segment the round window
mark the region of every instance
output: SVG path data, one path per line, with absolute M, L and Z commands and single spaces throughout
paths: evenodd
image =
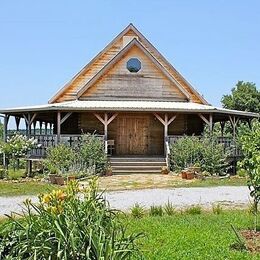
M 129 72 L 135 73 L 139 71 L 141 68 L 141 62 L 136 58 L 132 58 L 127 61 L 127 66 L 126 66 Z

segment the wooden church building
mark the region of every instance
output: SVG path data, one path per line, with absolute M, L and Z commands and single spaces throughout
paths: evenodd
M 9 117 L 14 115 L 18 131 L 21 119 L 25 120 L 28 136 L 34 136 L 42 146 L 32 156 L 43 157 L 47 147 L 63 142 L 72 143 L 83 133 L 94 133 L 104 139 L 104 149 L 112 158 L 127 157 L 163 158 L 164 163 L 169 153 L 169 144 L 184 135 L 201 135 L 205 124 L 212 130 L 215 122 L 221 122 L 222 129 L 226 121 L 230 121 L 234 131 L 239 120 L 245 120 L 249 121 L 258 115 L 252 113 L 225 109 L 212 106 L 189 83 L 131 23 L 62 88 L 49 100 L 48 104 L 44 105 L 6 109 L 0 111 L 5 117 L 5 137 L 7 137 L 7 130 Z M 229 142 L 223 136 L 222 142 Z M 34 130 L 40 128 L 40 133 Z

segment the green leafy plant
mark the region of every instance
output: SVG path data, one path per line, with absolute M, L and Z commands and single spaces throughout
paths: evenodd
M 171 216 L 175 214 L 176 212 L 175 208 L 171 202 L 169 201 L 164 205 L 164 209 L 163 207 L 165 213 L 167 214 L 165 215 Z
M 74 150 L 70 147 L 64 144 L 59 144 L 58 146 L 52 147 L 47 150 L 47 156 L 45 160 L 44 161 L 44 165 L 50 173 L 63 173 L 69 170 L 70 167 L 73 163 L 76 156 L 76 154 Z
M 0 228 L 0 259 L 62 259 L 66 260 L 73 259 L 142 259 L 142 256 L 136 244 L 137 240 L 143 235 L 140 233 L 129 233 L 118 212 L 110 209 L 101 194 L 98 192 L 96 179 L 92 179 L 87 189 L 83 191 L 83 198 L 79 196 L 79 187 L 77 182 L 71 182 L 65 190 L 57 190 L 47 194 L 40 195 L 40 204 L 35 204 L 28 200 L 25 203 L 25 212 L 22 220 L 18 220 L 10 216 L 9 221 Z
M 258 206 L 260 199 L 260 122 L 255 122 L 252 127 L 252 129 L 245 132 L 240 138 L 241 147 L 244 155 L 243 160 L 239 163 L 239 167 L 247 172 L 248 180 L 247 184 L 250 191 L 250 195 L 253 199 L 254 206 L 255 210 L 255 231 L 258 227 Z
M 201 214 L 202 212 L 202 207 L 199 205 L 196 205 L 192 206 L 186 209 L 185 212 L 188 214 L 194 215 Z
M 161 206 L 152 205 L 150 208 L 149 213 L 150 216 L 162 216 L 163 214 L 163 207 Z
M 145 210 L 144 207 L 137 203 L 135 203 L 133 207 L 131 209 L 131 215 L 135 218 L 143 218 L 145 214 Z
M 85 162 L 87 167 L 89 167 L 94 166 L 96 174 L 102 175 L 106 173 L 107 165 L 107 157 L 105 153 L 103 145 L 103 141 L 99 139 L 93 134 L 83 134 L 82 139 L 79 144 L 78 150 L 78 154 L 81 158 Z
M 176 143 L 172 144 L 170 150 L 170 159 L 171 171 L 180 170 L 186 168 L 190 166 L 198 165 L 201 167 L 202 171 L 206 171 L 212 174 L 221 174 L 228 169 L 227 158 L 229 154 L 224 148 L 223 144 L 218 144 L 216 139 L 212 138 L 203 137 L 201 138 L 194 136 L 185 136 L 179 139 Z

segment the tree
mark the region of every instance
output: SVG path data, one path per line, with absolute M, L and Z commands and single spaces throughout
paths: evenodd
M 223 96 L 221 101 L 224 108 L 251 112 L 260 113 L 260 91 L 259 91 L 254 83 L 248 82 L 238 81 L 238 82 L 235 87 L 231 89 L 231 94 Z
M 248 185 L 250 192 L 250 196 L 253 198 L 255 219 L 255 229 L 257 229 L 258 221 L 257 216 L 258 218 L 258 205 L 260 201 L 260 122 L 255 122 L 252 127 L 252 130 L 247 130 L 240 138 L 241 146 L 244 158 L 242 160 L 239 165 L 242 169 L 246 170 L 248 177 Z

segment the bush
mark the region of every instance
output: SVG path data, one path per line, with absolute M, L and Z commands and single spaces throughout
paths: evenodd
M 131 215 L 135 218 L 140 218 L 144 217 L 145 212 L 144 207 L 137 203 L 135 203 L 135 204 L 131 209 Z
M 80 159 L 86 162 L 87 167 L 95 167 L 95 170 L 96 174 L 103 174 L 106 172 L 107 166 L 107 157 L 105 153 L 103 145 L 103 141 L 99 139 L 94 135 L 90 134 L 86 134 L 82 136 L 82 139 L 79 145 L 79 156 L 82 158 Z
M 201 138 L 193 136 L 186 136 L 176 141 L 178 142 L 170 146 L 170 161 L 171 171 L 180 170 L 195 164 L 201 167 L 202 171 L 206 171 L 212 174 L 220 174 L 227 170 L 228 166 L 226 160 L 229 154 L 225 150 L 223 145 L 218 143 L 214 138 L 207 138 L 205 137 Z
M 163 210 L 162 206 L 156 206 L 154 205 L 150 207 L 150 210 L 149 215 L 152 216 L 162 216 L 163 214 Z
M 64 172 L 69 170 L 74 161 L 76 156 L 75 152 L 71 147 L 67 146 L 64 144 L 59 144 L 58 146 L 52 147 L 47 150 L 47 156 L 45 160 L 44 161 L 44 165 L 48 170 L 51 173 L 56 173 L 60 172 L 64 173 Z
M 186 209 L 185 212 L 188 214 L 194 215 L 201 214 L 202 212 L 202 207 L 199 205 L 195 205 L 197 206 L 192 206 Z
M 141 254 L 136 245 L 137 240 L 142 234 L 128 234 L 125 226 L 121 220 L 117 211 L 112 210 L 108 207 L 107 203 L 98 192 L 95 178 L 90 183 L 88 189 L 84 191 L 84 198 L 80 198 L 78 184 L 72 181 L 68 186 L 66 190 L 57 190 L 45 195 L 40 195 L 40 204 L 34 204 L 28 200 L 25 203 L 26 211 L 21 222 L 10 217 L 10 221 L 2 226 L 0 232 L 0 259 L 62 259 L 66 260 L 71 259 L 131 259 L 134 257 L 137 259 L 142 259 Z M 37 211 L 37 214 L 32 213 Z

